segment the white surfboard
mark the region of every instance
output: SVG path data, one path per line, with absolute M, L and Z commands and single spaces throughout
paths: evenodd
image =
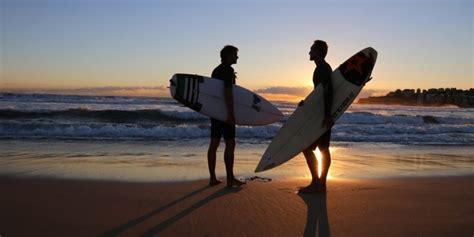
M 262 157 L 255 171 L 260 172 L 276 167 L 286 162 L 294 157 L 308 147 L 328 130 L 323 125 L 324 111 L 323 86 L 320 84 L 305 98 L 304 104 L 296 109 L 281 128 L 268 147 Z M 370 76 L 376 61 L 377 53 L 373 48 L 369 47 L 362 50 L 350 58 L 342 64 L 332 73 L 333 97 L 331 116 L 334 121 L 338 119 L 350 105 L 357 96 L 364 86 L 371 78 Z
M 199 75 L 185 74 L 175 74 L 170 80 L 170 93 L 173 98 L 190 108 L 200 113 L 215 119 L 223 121 L 227 121 L 227 109 L 224 97 L 224 81 Z M 274 105 L 259 95 L 238 85 L 233 85 L 233 99 L 234 105 L 235 123 L 239 125 L 267 125 L 282 120 L 284 116 Z

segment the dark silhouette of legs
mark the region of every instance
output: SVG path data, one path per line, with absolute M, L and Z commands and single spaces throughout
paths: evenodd
M 300 193 L 310 193 L 319 192 L 320 184 L 320 180 L 318 176 L 318 166 L 317 162 L 316 157 L 311 148 L 308 148 L 303 151 L 303 153 L 306 159 L 308 167 L 310 171 L 312 178 L 311 184 L 307 186 L 300 189 L 299 190 Z
M 326 186 L 326 182 L 328 173 L 331 163 L 331 158 L 330 154 L 329 147 L 324 147 L 326 148 L 320 148 L 320 151 L 322 156 L 321 165 L 322 165 L 320 181 L 321 185 L 325 190 Z
M 310 148 L 304 150 L 303 153 L 306 159 L 307 164 L 310 170 L 310 171 L 312 178 L 312 182 L 310 183 L 319 183 L 318 168 L 318 163 L 315 155 L 312 149 Z
M 209 185 L 214 186 L 212 185 L 216 185 L 222 183 L 222 181 L 216 178 L 215 170 L 216 164 L 216 155 L 217 149 L 219 145 L 220 141 L 220 139 L 216 138 L 211 138 L 210 147 L 209 145 L 208 154 L 208 165 L 210 177 Z
M 226 145 L 224 153 L 224 159 L 226 168 L 227 178 L 227 186 L 230 187 L 235 186 L 239 186 L 245 184 L 245 183 L 240 181 L 235 178 L 233 171 L 234 159 L 235 143 L 235 139 L 225 139 L 225 143 Z
M 318 163 L 315 155 L 311 147 L 304 150 L 303 153 L 305 157 L 312 176 L 312 180 L 309 186 L 300 189 L 299 192 L 304 193 L 324 192 L 326 188 L 326 182 L 329 169 L 331 162 L 331 158 L 329 150 L 329 147 L 319 147 L 322 156 L 321 159 L 321 177 L 318 176 Z

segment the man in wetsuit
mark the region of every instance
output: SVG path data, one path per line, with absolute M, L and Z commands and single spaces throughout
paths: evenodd
M 327 43 L 321 40 L 316 40 L 311 47 L 309 54 L 310 56 L 310 60 L 315 62 L 316 66 L 313 76 L 313 83 L 315 88 L 321 83 L 323 87 L 324 109 L 324 116 L 323 125 L 329 130 L 325 133 L 313 143 L 303 151 L 305 157 L 312 176 L 312 181 L 310 185 L 299 190 L 300 193 L 307 193 L 324 192 L 326 189 L 326 180 L 329 169 L 331 163 L 331 159 L 329 149 L 331 132 L 331 128 L 334 123 L 330 115 L 333 98 L 333 91 L 331 79 L 332 69 L 330 65 L 324 60 L 328 50 Z M 316 158 L 313 152 L 316 148 L 317 146 L 322 154 L 322 168 L 321 177 L 318 177 L 318 166 Z M 301 101 L 298 106 L 302 106 L 305 102 Z
M 246 184 L 236 179 L 233 172 L 235 141 L 235 119 L 233 101 L 233 90 L 232 90 L 236 78 L 234 70 L 231 65 L 237 63 L 238 55 L 237 57 L 238 48 L 227 44 L 220 52 L 221 60 L 221 64 L 214 69 L 212 73 L 212 78 L 218 79 L 224 81 L 224 96 L 227 109 L 227 120 L 224 122 L 211 118 L 211 139 L 208 151 L 208 165 L 210 176 L 209 185 L 213 186 L 222 183 L 222 181 L 216 178 L 215 170 L 216 162 L 216 153 L 222 136 L 224 137 L 225 145 L 224 158 L 227 176 L 227 187 L 238 186 Z

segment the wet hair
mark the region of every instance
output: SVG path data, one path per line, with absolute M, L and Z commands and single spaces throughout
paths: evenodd
M 324 59 L 327 54 L 328 48 L 327 42 L 320 40 L 315 40 L 312 47 L 311 48 L 317 51 Z
M 238 51 L 238 48 L 234 46 L 230 45 L 226 45 L 220 52 L 221 61 L 223 59 L 228 55 L 234 52 Z

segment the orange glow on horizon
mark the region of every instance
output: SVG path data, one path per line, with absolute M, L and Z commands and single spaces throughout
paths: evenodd
M 276 94 L 264 93 L 260 93 L 261 96 L 270 101 L 282 101 L 293 102 L 297 102 L 304 99 L 306 97 L 304 96 L 293 95 L 283 94 Z
M 31 85 L 33 86 L 17 87 L 12 87 L 4 86 L 0 87 L 0 92 L 19 93 L 31 93 L 73 95 L 98 96 L 115 96 L 138 97 L 170 97 L 170 93 L 168 88 L 164 86 L 146 87 L 119 87 L 121 86 L 113 87 L 68 87 L 49 87 L 37 86 Z

